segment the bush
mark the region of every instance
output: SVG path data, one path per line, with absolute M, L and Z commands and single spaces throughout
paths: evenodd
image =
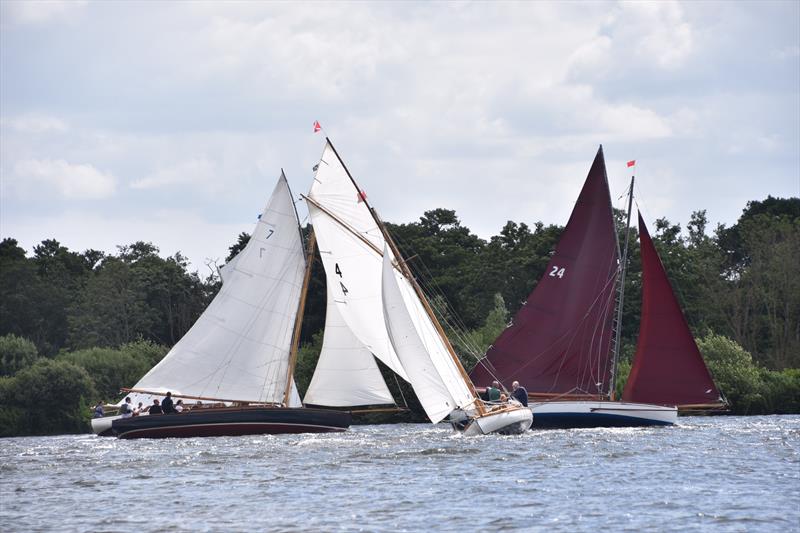
M 0 382 L 0 436 L 57 434 L 86 432 L 89 428 L 89 407 L 98 397 L 91 379 L 84 369 L 65 361 L 41 359 L 31 367 L 21 370 L 12 378 L 2 378 Z
M 18 371 L 31 365 L 39 356 L 38 352 L 34 343 L 24 338 L 11 334 L 0 337 L 0 376 L 12 376 Z
M 108 400 L 118 397 L 122 387 L 131 387 L 161 359 L 166 352 L 166 348 L 154 344 L 148 341 L 139 341 L 123 345 L 120 349 L 104 348 L 91 348 L 68 353 L 59 353 L 58 360 L 66 361 L 81 367 L 86 370 L 94 382 L 97 391 L 101 398 Z
M 800 369 L 786 369 L 780 372 L 763 369 L 761 375 L 763 382 L 763 395 L 766 401 L 766 412 L 778 414 L 800 414 Z
M 705 360 L 711 374 L 717 386 L 730 403 L 731 411 L 735 414 L 754 414 L 764 412 L 766 408 L 765 399 L 762 393 L 764 388 L 761 371 L 753 362 L 751 354 L 734 341 L 724 336 L 717 335 L 712 332 L 696 342 Z

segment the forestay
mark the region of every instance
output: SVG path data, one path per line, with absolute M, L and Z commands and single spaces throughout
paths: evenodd
M 407 379 L 406 373 L 398 359 L 389 339 L 383 317 L 381 298 L 381 257 L 385 242 L 381 230 L 366 203 L 364 194 L 358 190 L 343 164 L 330 143 L 326 143 L 308 198 L 308 206 L 326 276 L 328 286 L 342 318 L 352 333 L 367 349 L 401 377 Z
M 282 174 L 248 244 L 224 272 L 224 282 L 220 291 L 194 325 L 161 361 L 136 384 L 135 389 L 179 391 L 185 395 L 254 402 L 279 403 L 283 401 L 288 375 L 290 345 L 301 292 L 305 261 L 297 217 L 288 184 Z
M 382 274 L 382 302 L 387 331 L 394 348 L 409 377 L 408 379 L 431 422 L 438 423 L 457 407 L 472 411 L 475 398 L 461 374 L 448 349 L 422 305 L 413 287 L 394 267 L 388 250 L 384 250 Z
M 305 403 L 309 405 L 346 406 L 394 404 L 394 400 L 385 383 L 373 355 L 352 333 L 339 312 L 329 288 L 326 315 L 323 344 L 314 374 L 305 396 Z

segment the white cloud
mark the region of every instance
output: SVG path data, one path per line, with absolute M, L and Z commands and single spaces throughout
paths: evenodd
M 14 1 L 2 2 L 3 6 L 3 11 L 6 11 L 12 20 L 19 23 L 28 24 L 44 23 L 60 17 L 69 16 L 84 9 L 88 4 L 88 0 L 29 0 L 27 1 Z
M 32 191 L 43 185 L 46 189 L 55 190 L 66 198 L 75 199 L 97 199 L 109 197 L 114 194 L 116 180 L 113 175 L 104 173 L 89 164 L 72 164 L 62 159 L 55 160 L 47 159 L 26 159 L 17 162 L 14 167 L 15 183 L 18 187 Z
M 0 125 L 9 127 L 19 132 L 36 134 L 49 132 L 62 133 L 68 130 L 67 124 L 62 120 L 56 117 L 43 114 L 25 114 L 19 116 L 0 119 Z
M 212 162 L 205 158 L 192 158 L 192 159 L 164 168 L 159 169 L 143 178 L 132 182 L 130 187 L 134 189 L 153 189 L 172 186 L 189 185 L 206 189 L 215 189 L 219 187 L 220 180 Z

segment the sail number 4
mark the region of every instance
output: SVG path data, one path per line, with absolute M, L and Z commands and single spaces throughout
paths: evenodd
M 341 279 L 343 276 L 339 266 L 337 262 L 335 265 L 335 272 L 340 278 L 340 285 L 343 295 L 346 296 L 349 291 L 348 290 L 342 282 Z
M 565 273 L 565 268 L 554 265 L 552 268 L 551 272 L 549 274 L 550 277 L 558 277 L 559 279 L 563 278 L 563 277 Z

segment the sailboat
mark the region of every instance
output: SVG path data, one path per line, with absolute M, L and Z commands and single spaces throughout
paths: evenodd
M 529 410 L 513 404 L 488 406 L 480 399 L 424 295 L 390 235 L 334 148 L 328 138 L 319 163 L 315 167 L 314 181 L 308 195 L 304 197 L 308 206 L 327 280 L 329 298 L 352 337 L 348 342 L 357 342 L 402 378 L 410 383 L 431 422 L 438 423 L 455 411 L 467 418 L 454 425 L 468 435 L 494 433 L 520 433 L 530 428 L 532 415 Z M 313 382 L 305 401 L 315 394 Z
M 222 288 L 196 322 L 160 362 L 127 391 L 135 404 L 140 400 L 149 405 L 150 401 L 171 392 L 173 397 L 192 401 L 189 409 L 177 414 L 152 415 L 123 418 L 116 416 L 92 419 L 94 433 L 125 438 L 182 437 L 282 433 L 345 431 L 352 420 L 349 412 L 326 409 L 310 409 L 302 406 L 293 377 L 306 291 L 310 275 L 311 257 L 306 257 L 293 199 L 285 175 L 282 173 L 246 247 L 221 270 Z M 313 232 L 309 239 L 309 250 L 313 250 Z
M 621 402 L 614 399 L 616 365 L 619 351 L 628 235 L 622 257 L 615 227 L 602 146 L 598 151 L 569 220 L 543 276 L 509 326 L 503 331 L 470 374 L 477 383 L 487 383 L 496 378 L 503 384 L 518 379 L 528 390 L 535 427 L 584 427 L 670 425 L 677 422 L 678 405 L 718 406 L 721 400 L 695 344 L 654 247 L 647 248 L 646 228 L 642 234 L 643 294 L 651 294 L 642 309 L 641 329 L 632 371 Z M 630 220 L 633 189 L 632 180 L 628 211 Z M 670 341 L 683 339 L 677 348 Z M 659 396 L 644 392 L 660 390 Z M 675 365 L 686 372 L 673 372 Z

